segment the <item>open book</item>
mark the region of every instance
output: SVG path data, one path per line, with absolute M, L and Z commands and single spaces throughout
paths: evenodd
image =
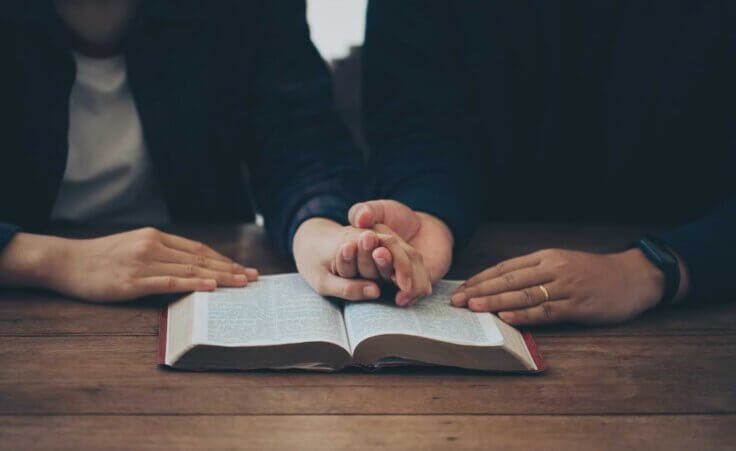
M 351 366 L 373 368 L 413 364 L 450 366 L 489 371 L 536 372 L 545 369 L 529 332 L 521 333 L 489 313 L 476 313 L 449 305 L 450 294 L 460 282 L 442 281 L 433 287 L 433 294 L 409 308 L 398 307 L 389 301 L 342 302 L 328 299 L 315 293 L 297 273 L 264 277 L 244 288 L 222 289 L 210 293 L 198 292 L 179 299 L 161 311 L 159 363 L 177 368 L 195 370 L 218 369 L 302 369 L 332 371 Z

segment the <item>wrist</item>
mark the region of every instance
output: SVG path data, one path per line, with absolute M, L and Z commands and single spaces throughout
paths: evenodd
M 620 258 L 623 268 L 630 272 L 633 283 L 638 292 L 641 299 L 649 309 L 653 308 L 661 302 L 664 294 L 665 286 L 665 274 L 647 258 L 641 250 L 637 248 L 633 248 L 616 255 Z
M 0 283 L 7 285 L 45 288 L 54 289 L 54 280 L 58 278 L 60 271 L 64 268 L 69 252 L 69 245 L 71 241 L 63 238 L 23 233 L 17 233 L 0 254 Z

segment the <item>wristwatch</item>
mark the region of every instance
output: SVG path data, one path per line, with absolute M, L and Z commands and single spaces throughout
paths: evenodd
M 680 271 L 677 258 L 669 248 L 654 237 L 645 235 L 634 243 L 634 246 L 638 247 L 647 258 L 653 264 L 664 273 L 664 293 L 660 304 L 668 304 L 673 300 L 677 293 L 680 283 Z

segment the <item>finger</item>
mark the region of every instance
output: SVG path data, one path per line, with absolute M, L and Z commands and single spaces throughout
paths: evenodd
M 171 276 L 155 276 L 138 279 L 134 284 L 132 290 L 133 296 L 138 297 L 159 294 L 179 293 L 197 291 L 212 291 L 216 289 L 217 285 L 216 281 L 211 279 L 182 278 Z
M 495 278 L 507 273 L 518 270 L 523 268 L 536 266 L 540 264 L 541 258 L 535 254 L 532 254 L 510 259 L 499 263 L 479 273 L 464 282 L 464 287 L 468 287 L 476 285 L 481 282 Z
M 368 231 L 361 234 L 359 238 L 358 253 L 357 261 L 358 271 L 361 277 L 365 279 L 374 280 L 379 277 L 379 272 L 372 257 L 372 252 L 378 246 L 379 242 L 375 232 L 371 231 Z
M 395 300 L 397 304 L 406 306 L 421 297 L 431 294 L 432 289 L 430 276 L 424 263 L 421 254 L 408 244 L 402 243 L 402 246 L 409 257 L 412 265 L 412 276 L 411 274 L 412 285 L 411 290 L 399 291 L 396 295 Z
M 241 267 L 249 282 L 256 281 L 257 281 L 259 277 L 259 273 L 257 269 L 255 268 L 249 267 L 245 267 L 241 265 L 238 265 Z
M 357 274 L 357 268 L 356 259 L 357 247 L 354 242 L 348 242 L 340 246 L 338 253 L 335 258 L 335 269 L 338 276 L 346 278 L 354 278 Z
M 165 233 L 161 232 L 161 238 L 163 243 L 168 247 L 193 254 L 198 254 L 210 259 L 217 260 L 228 263 L 232 263 L 233 260 L 219 253 L 203 243 L 195 241 L 175 235 Z
M 537 267 L 525 268 L 515 271 L 506 273 L 498 277 L 481 282 L 476 285 L 470 287 L 466 287 L 461 291 L 457 292 L 453 297 L 468 299 L 481 296 L 485 296 L 519 290 L 537 285 L 548 284 L 554 280 L 554 276 L 546 269 L 536 266 Z
M 569 299 L 555 301 L 545 302 L 541 304 L 527 309 L 500 312 L 499 317 L 504 321 L 512 325 L 520 326 L 525 325 L 537 325 L 557 323 L 570 320 L 571 319 L 572 305 Z
M 176 263 L 189 265 L 193 265 L 218 271 L 247 274 L 247 270 L 241 265 L 231 262 L 230 263 L 219 260 L 211 259 L 204 256 L 178 250 L 163 246 L 154 254 L 157 261 L 164 263 Z
M 374 282 L 358 279 L 348 279 L 337 276 L 326 271 L 319 285 L 317 291 L 324 296 L 331 296 L 353 301 L 376 299 L 380 296 L 380 289 Z
M 181 278 L 206 279 L 211 279 L 217 281 L 217 286 L 230 287 L 240 287 L 247 286 L 248 282 L 247 276 L 243 274 L 229 272 L 217 271 L 192 265 L 169 263 L 160 263 L 151 265 L 147 276 L 173 276 Z
M 386 280 L 391 280 L 393 273 L 393 258 L 390 252 L 387 248 L 383 247 L 378 247 L 373 251 L 372 256 L 382 278 Z
M 400 290 L 410 292 L 412 284 L 411 273 L 412 275 L 412 264 L 409 257 L 401 244 L 401 240 L 397 236 L 388 234 L 377 234 L 382 246 L 389 250 L 393 258 L 393 265 L 395 274 L 396 284 Z
M 547 301 L 559 299 L 563 297 L 560 283 L 552 282 L 544 285 L 549 297 L 545 293 L 540 287 L 540 285 L 524 288 L 518 291 L 506 292 L 494 295 L 476 297 L 467 299 L 465 305 L 453 304 L 458 307 L 462 307 L 466 305 L 470 310 L 480 312 L 494 312 L 527 308 L 535 306 Z
M 378 223 L 382 223 L 384 219 L 384 210 L 382 201 L 372 201 L 357 203 L 352 206 L 348 213 L 348 218 L 351 225 L 360 228 L 369 228 Z

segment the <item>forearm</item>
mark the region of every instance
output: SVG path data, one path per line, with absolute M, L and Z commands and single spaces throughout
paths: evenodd
M 59 272 L 58 262 L 63 262 L 68 246 L 68 240 L 56 237 L 23 233 L 17 233 L 0 253 L 0 285 L 5 286 L 50 288 L 52 277 Z

